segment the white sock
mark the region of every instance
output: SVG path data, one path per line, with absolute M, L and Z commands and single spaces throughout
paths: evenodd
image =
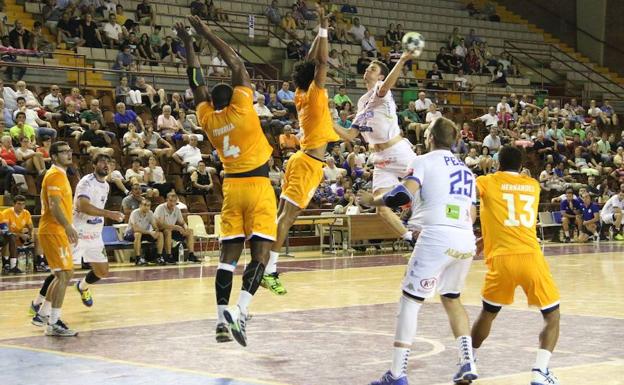
M 472 348 L 472 338 L 469 336 L 461 336 L 457 338 L 458 349 L 459 361 L 462 365 L 468 362 L 474 362 L 474 358 Z
M 247 315 L 248 313 L 248 307 L 251 302 L 253 295 L 246 291 L 241 290 L 239 296 L 238 302 L 238 306 L 242 314 Z
M 399 302 L 399 313 L 397 317 L 397 321 L 395 335 L 395 343 L 400 343 L 406 345 L 411 346 L 416 333 L 418 316 L 422 303 L 402 295 Z M 394 347 L 392 365 L 390 370 L 392 375 L 397 378 L 407 373 L 407 361 L 411 349 L 402 347 Z
M 402 235 L 403 240 L 407 241 L 411 241 L 413 239 L 413 235 L 411 231 L 405 231 L 407 232 Z
M 217 305 L 217 323 L 227 323 L 227 322 L 224 316 L 224 312 L 227 308 L 227 305 Z
M 11 269 L 16 267 L 17 265 L 17 258 L 10 258 L 10 267 Z
M 570 237 L 569 231 L 564 231 L 564 233 L 566 237 Z
M 56 324 L 59 319 L 60 319 L 61 309 L 59 308 L 52 308 L 48 320 L 48 325 L 52 325 Z
M 40 294 L 39 293 L 37 297 L 33 302 L 33 303 L 35 306 L 40 305 L 45 301 L 45 296 L 43 296 Z
M 277 270 L 277 264 L 279 257 L 279 252 L 270 251 L 270 257 L 268 262 L 265 268 L 265 270 L 264 274 L 266 275 L 275 273 Z
M 544 373 L 546 373 L 548 366 L 550 358 L 552 354 L 550 351 L 543 349 L 538 349 L 535 363 L 533 367 L 537 369 L 538 369 Z
M 473 360 L 477 361 L 476 360 L 477 358 L 477 354 L 478 348 L 472 348 Z
M 86 277 L 83 277 L 79 283 L 79 286 L 80 290 L 86 290 L 89 286 L 89 285 L 86 281 Z
M 39 314 L 46 317 L 50 316 L 51 310 L 51 302 L 45 299 L 42 305 L 39 310 Z

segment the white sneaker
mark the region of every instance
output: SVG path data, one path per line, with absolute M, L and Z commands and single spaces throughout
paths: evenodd
M 60 319 L 53 325 L 48 324 L 45 331 L 46 336 L 69 337 L 77 336 L 78 332 L 74 330 L 69 329 Z
M 557 378 L 548 368 L 545 373 L 538 369 L 534 368 L 532 371 L 532 378 L 531 385 L 559 385 L 559 382 Z
M 247 315 L 241 313 L 240 309 L 237 305 L 234 309 L 226 309 L 224 312 L 224 316 L 226 320 L 229 324 L 231 333 L 234 338 L 240 345 L 245 346 L 247 345 L 246 336 L 246 327 Z

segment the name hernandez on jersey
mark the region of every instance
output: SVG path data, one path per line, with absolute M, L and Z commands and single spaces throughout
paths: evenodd
M 379 81 L 358 100 L 357 113 L 352 123 L 352 127 L 360 131 L 366 142 L 370 144 L 377 144 L 386 142 L 400 134 L 395 102 L 390 90 L 382 98 L 378 94 L 379 90 L 384 82 Z

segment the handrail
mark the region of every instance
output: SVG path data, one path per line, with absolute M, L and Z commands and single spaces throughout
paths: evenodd
M 553 60 L 557 61 L 576 73 L 580 74 L 593 84 L 597 85 L 608 93 L 618 98 L 622 98 L 621 95 L 603 86 L 602 83 L 596 81 L 586 74 L 587 73 L 599 76 L 607 82 L 623 90 L 624 92 L 624 87 L 616 82 L 588 66 L 588 65 L 576 59 L 555 45 L 551 44 L 547 44 L 549 48 L 549 53 L 548 57 Z M 576 64 L 580 65 L 587 69 L 586 72 L 577 70 L 565 61 L 559 58 L 550 51 L 554 49 L 558 53 L 564 55 Z M 525 54 L 530 57 L 532 57 L 526 53 L 528 50 L 518 46 L 513 42 L 520 42 L 523 44 L 534 44 L 531 42 L 512 40 L 505 40 L 505 44 L 518 51 Z M 555 73 L 555 70 L 551 68 Z

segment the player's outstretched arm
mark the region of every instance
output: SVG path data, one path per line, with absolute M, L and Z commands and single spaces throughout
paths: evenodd
M 360 134 L 359 130 L 355 128 L 346 129 L 341 126 L 336 122 L 334 120 L 333 125 L 334 130 L 343 140 L 352 141 Z
M 328 60 L 329 51 L 328 38 L 328 20 L 325 15 L 323 7 L 317 6 L 317 11 L 319 15 L 319 20 L 320 24 L 319 31 L 307 55 L 306 60 L 314 61 L 316 65 L 314 81 L 319 88 L 324 88 L 327 76 Z
M 193 42 L 184 25 L 180 22 L 176 22 L 174 27 L 177 33 L 177 36 L 183 40 L 187 54 L 187 74 L 189 78 L 189 84 L 194 96 L 194 100 L 197 105 L 205 101 L 210 101 L 210 94 L 205 81 L 198 56 L 194 50 Z
M 401 74 L 403 66 L 409 61 L 417 58 L 411 53 L 404 51 L 399 60 L 395 65 L 383 82 L 378 92 L 378 97 L 383 97 L 395 86 L 397 81 Z
M 232 86 L 242 86 L 251 88 L 251 83 L 249 75 L 245 67 L 244 62 L 232 48 L 215 34 L 209 26 L 198 17 L 196 16 L 189 16 L 188 19 L 191 25 L 200 36 L 204 38 L 214 47 L 215 47 L 229 67 L 232 72 Z
M 420 183 L 416 177 L 406 177 L 401 184 L 398 185 L 390 191 L 387 192 L 374 197 L 370 192 L 361 191 L 358 195 L 357 202 L 362 205 L 371 207 L 372 206 L 385 206 L 393 208 L 403 206 L 412 202 L 414 196 L 420 188 Z

